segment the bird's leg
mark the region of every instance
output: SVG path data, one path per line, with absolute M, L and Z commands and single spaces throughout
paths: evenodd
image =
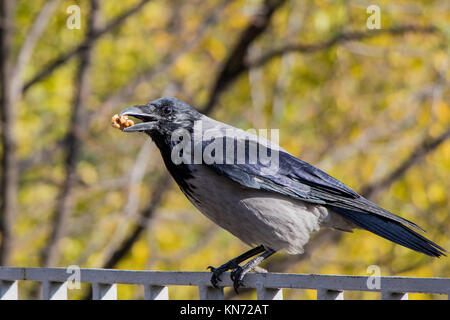
M 276 252 L 275 250 L 271 249 L 266 249 L 262 254 L 254 258 L 249 261 L 242 267 L 239 266 L 232 271 L 231 274 L 231 278 L 234 284 L 234 288 L 236 293 L 238 293 L 238 289 L 242 284 L 243 286 L 243 279 L 245 275 L 249 272 L 253 270 L 263 261 L 270 256 Z
M 250 250 L 229 261 L 217 268 L 210 266 L 206 267 L 211 270 L 213 274 L 212 273 L 211 281 L 212 285 L 217 288 L 218 281 L 221 281 L 220 276 L 226 271 L 238 268 L 240 263 L 266 250 L 262 244 L 260 246 L 253 248 Z

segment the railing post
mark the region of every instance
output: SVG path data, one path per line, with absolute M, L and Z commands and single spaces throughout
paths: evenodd
M 268 288 L 260 286 L 261 287 L 257 287 L 257 299 L 260 300 L 283 300 L 283 293 L 282 289 L 272 288 Z
M 95 283 L 92 283 L 92 296 L 93 300 L 117 300 L 117 285 L 115 284 Z
M 144 299 L 147 300 L 169 300 L 168 289 L 168 287 L 166 286 L 148 285 L 144 285 Z
M 382 291 L 382 300 L 408 300 L 408 293 L 400 293 L 396 292 Z
M 0 300 L 18 300 L 18 281 L 0 280 Z
M 224 298 L 224 292 L 222 287 L 218 288 L 216 288 L 209 286 L 199 286 L 199 299 L 202 300 L 223 300 Z
M 42 291 L 43 289 L 42 294 L 44 300 L 66 300 L 68 299 L 67 290 L 67 282 L 61 282 L 45 281 L 43 282 Z
M 317 289 L 317 300 L 344 300 L 344 293 L 343 291 L 339 291 L 327 289 L 325 289 L 319 288 L 321 289 Z

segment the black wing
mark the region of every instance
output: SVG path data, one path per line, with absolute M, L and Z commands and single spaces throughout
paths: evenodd
M 217 173 L 230 179 L 245 187 L 264 190 L 281 194 L 307 202 L 324 205 L 360 227 L 399 244 L 431 256 L 440 256 L 444 254 L 444 249 L 407 227 L 408 226 L 421 231 L 424 231 L 412 222 L 398 216 L 376 205 L 358 194 L 346 185 L 319 169 L 299 159 L 284 151 L 279 150 L 278 166 L 263 165 L 259 160 L 256 164 L 209 164 L 208 166 Z

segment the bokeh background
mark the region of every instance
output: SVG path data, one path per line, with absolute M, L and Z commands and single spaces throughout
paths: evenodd
M 157 149 L 144 134 L 124 134 L 110 126 L 110 117 L 128 105 L 139 104 L 164 96 L 177 96 L 216 119 L 241 128 L 280 128 L 280 144 L 291 153 L 321 168 L 385 208 L 415 222 L 429 232 L 425 235 L 448 249 L 450 226 L 450 105 L 449 74 L 450 2 L 443 0 L 430 1 L 232 0 L 137 0 L 131 1 L 97 0 L 64 1 L 60 0 L 2 0 L 0 40 L 1 106 L 1 134 L 0 265 L 111 268 L 139 270 L 204 270 L 209 265 L 217 266 L 248 249 L 244 244 L 203 217 L 184 197 L 166 172 Z M 264 266 L 273 272 L 367 275 L 367 266 L 378 265 L 383 276 L 450 277 L 449 258 L 432 259 L 363 231 L 347 234 L 327 230 L 316 233 L 302 256 L 274 255 Z M 380 8 L 381 30 L 369 30 L 367 7 L 376 4 Z M 170 296 L 175 299 L 199 297 L 195 288 L 170 287 Z M 143 292 L 132 286 L 119 286 L 119 299 L 142 298 Z M 286 299 L 314 299 L 314 291 L 286 290 Z M 23 298 L 36 298 L 37 288 L 22 283 Z M 66 12 L 70 5 L 79 5 L 80 29 L 71 29 L 77 11 Z M 377 294 L 348 292 L 346 299 L 377 298 Z M 442 299 L 441 296 L 411 294 L 410 298 Z M 84 298 L 87 288 L 69 293 L 75 298 Z M 241 298 L 254 298 L 256 293 L 243 291 Z M 226 297 L 235 297 L 230 289 Z

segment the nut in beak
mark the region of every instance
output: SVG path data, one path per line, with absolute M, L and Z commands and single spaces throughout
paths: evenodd
M 128 116 L 124 115 L 120 116 L 117 114 L 116 114 L 112 117 L 111 121 L 111 125 L 115 128 L 122 130 L 123 130 L 126 128 L 134 125 L 134 121 L 130 119 L 128 119 Z

